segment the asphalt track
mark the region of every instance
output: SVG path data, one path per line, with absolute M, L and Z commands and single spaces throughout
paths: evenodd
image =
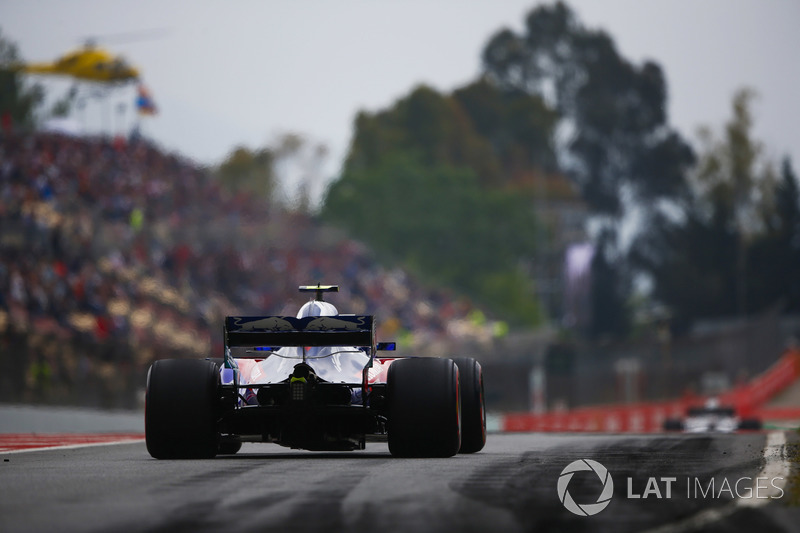
M 0 532 L 93 531 L 203 532 L 208 531 L 374 531 L 386 532 L 625 531 L 795 531 L 796 508 L 786 506 L 787 491 L 761 492 L 764 499 L 751 506 L 721 488 L 739 483 L 742 493 L 761 475 L 786 474 L 780 470 L 769 471 L 770 461 L 765 461 L 766 433 L 717 435 L 493 434 L 483 452 L 446 459 L 392 459 L 385 444 L 371 442 L 365 451 L 345 453 L 303 452 L 265 444 L 246 444 L 239 454 L 210 460 L 158 461 L 149 457 L 143 442 L 0 454 Z M 606 508 L 594 516 L 576 516 L 563 507 L 556 489 L 559 476 L 568 463 L 587 458 L 606 466 L 614 484 L 613 497 Z M 595 503 L 604 485 L 592 471 L 576 473 L 568 485 L 568 492 L 578 504 Z M 668 499 L 662 478 L 675 478 Z M 661 498 L 655 496 L 654 482 Z

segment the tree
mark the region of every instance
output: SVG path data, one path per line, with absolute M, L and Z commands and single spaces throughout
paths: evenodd
M 723 138 L 717 139 L 708 127 L 701 132 L 702 147 L 691 185 L 691 194 L 675 205 L 671 214 L 660 213 L 635 241 L 629 256 L 634 266 L 649 275 L 653 281 L 653 298 L 671 307 L 680 327 L 687 327 L 696 319 L 746 314 L 757 312 L 784 299 L 789 306 L 793 306 L 798 294 L 797 273 L 800 269 L 800 197 L 796 178 L 788 161 L 784 163 L 781 180 L 775 177 L 772 164 L 763 158 L 761 144 L 752 137 L 753 118 L 750 109 L 753 92 L 741 89 L 733 99 L 731 120 L 726 124 Z
M 20 74 L 19 66 L 21 62 L 17 46 L 5 38 L 0 30 L 0 116 L 5 124 L 8 120 L 17 127 L 28 129 L 35 125 L 35 109 L 41 105 L 44 99 L 44 91 L 40 85 L 26 86 Z
M 323 218 L 345 228 L 355 237 L 368 243 L 387 261 L 401 264 L 424 279 L 458 289 L 517 323 L 534 324 L 542 317 L 532 296 L 530 284 L 519 270 L 520 261 L 534 252 L 535 217 L 527 202 L 518 195 L 482 189 L 477 173 L 468 168 L 425 164 L 422 156 L 399 151 L 384 157 L 372 167 L 351 170 L 330 186 L 322 212 Z
M 764 229 L 761 212 L 770 209 L 767 204 L 775 185 L 774 174 L 770 163 L 760 164 L 761 144 L 752 138 L 753 121 L 750 106 L 755 94 L 750 90 L 744 89 L 737 92 L 733 100 L 733 117 L 725 127 L 724 140 L 717 140 L 708 128 L 701 131 L 701 136 L 705 149 L 700 158 L 696 178 L 697 187 L 708 199 L 713 209 L 718 213 L 726 215 L 725 223 L 729 225 L 736 237 L 735 282 L 733 286 L 736 297 L 735 311 L 740 315 L 746 314 L 751 307 L 748 302 L 749 288 L 748 259 L 754 244 Z
M 605 32 L 584 27 L 571 10 L 561 1 L 531 10 L 525 21 L 525 28 L 520 34 L 506 28 L 495 34 L 484 49 L 482 58 L 485 78 L 504 92 L 516 91 L 540 98 L 557 111 L 560 144 L 555 147 L 561 168 L 576 183 L 589 207 L 598 240 L 593 275 L 597 282 L 592 285 L 594 307 L 607 310 L 596 315 L 595 335 L 618 334 L 627 328 L 621 324 L 627 315 L 624 304 L 628 295 L 620 293 L 631 286 L 624 281 L 625 254 L 617 240 L 622 222 L 634 208 L 644 227 L 652 224 L 690 193 L 686 177 L 694 162 L 693 149 L 667 123 L 667 89 L 664 75 L 659 65 L 650 60 L 638 66 L 620 55 L 612 38 Z
M 597 240 L 596 251 L 592 259 L 591 272 L 592 286 L 590 294 L 591 315 L 592 319 L 589 334 L 591 338 L 611 337 L 620 338 L 624 337 L 628 332 L 630 324 L 630 319 L 627 301 L 630 291 L 626 277 L 625 257 L 613 257 L 613 247 L 608 244 L 616 241 L 616 236 L 606 229 Z
M 557 116 L 540 98 L 516 91 L 504 91 L 484 80 L 478 80 L 448 95 L 442 94 L 426 86 L 418 86 L 407 96 L 398 100 L 391 108 L 374 114 L 360 113 L 356 119 L 354 138 L 344 168 L 348 170 L 368 167 L 375 164 L 386 154 L 398 151 L 417 154 L 424 165 L 446 164 L 456 167 L 469 167 L 476 172 L 482 186 L 489 188 L 513 186 L 535 169 L 550 171 L 556 170 L 553 137 Z
M 266 200 L 271 200 L 275 184 L 273 165 L 274 155 L 271 149 L 265 148 L 253 151 L 241 146 L 234 149 L 215 171 L 221 184 L 232 193 L 240 193 L 251 194 Z
M 772 169 L 769 163 L 761 164 L 760 157 L 763 150 L 761 144 L 752 137 L 753 118 L 750 110 L 752 101 L 755 95 L 751 90 L 741 89 L 735 94 L 732 105 L 733 116 L 724 129 L 724 137 L 720 139 L 716 138 L 712 130 L 706 127 L 700 130 L 700 138 L 702 150 L 694 177 L 694 185 L 700 194 L 706 196 L 711 203 L 719 205 L 731 216 L 729 223 L 736 227 L 741 234 L 748 236 L 754 235 L 763 230 L 760 218 L 760 212 L 770 197 L 769 192 L 774 186 L 775 181 Z
M 545 172 L 554 172 L 558 171 L 553 137 L 559 115 L 545 104 L 544 100 L 536 95 L 531 95 L 515 89 L 503 91 L 484 77 L 474 82 L 453 92 L 453 97 L 469 117 L 476 133 L 489 142 L 502 172 L 500 179 L 504 184 L 513 184 L 521 182 L 534 169 Z
M 749 275 L 747 300 L 752 310 L 757 310 L 778 302 L 782 302 L 784 312 L 795 313 L 800 311 L 800 271 L 800 194 L 797 177 L 788 158 L 783 161 L 781 175 L 761 212 L 764 230 L 763 234 L 751 244 L 748 256 Z
M 701 318 L 727 316 L 735 306 L 735 292 L 737 239 L 728 221 L 730 215 L 717 205 L 707 214 L 702 199 L 691 199 L 683 206 L 684 212 L 678 218 L 659 213 L 653 220 L 649 228 L 637 237 L 628 253 L 629 262 L 639 273 L 646 273 L 653 283 L 651 299 L 669 307 L 673 319 L 673 328 L 678 332 L 686 330 L 695 321 Z
M 423 165 L 445 164 L 457 167 L 468 167 L 474 170 L 483 184 L 496 184 L 501 182 L 502 174 L 489 142 L 476 134 L 469 116 L 456 100 L 425 86 L 418 86 L 406 97 L 399 100 L 389 109 L 373 114 L 362 112 L 356 118 L 354 135 L 349 154 L 345 163 L 345 171 L 364 169 L 378 164 L 385 155 L 400 152 L 415 155 Z
M 777 233 L 777 263 L 783 266 L 782 271 L 775 278 L 782 285 L 780 289 L 787 304 L 784 311 L 795 313 L 800 312 L 800 256 L 800 185 L 797 175 L 794 171 L 790 160 L 786 157 L 782 166 L 782 178 L 776 188 L 776 221 L 773 231 Z
M 293 133 L 286 133 L 276 139 L 272 150 L 273 158 L 273 166 L 279 187 L 281 199 L 287 208 L 293 211 L 308 214 L 316 212 L 319 206 L 322 185 L 324 176 L 322 174 L 323 164 L 328 154 L 328 149 L 324 144 L 311 142 L 299 134 Z
M 660 67 L 651 61 L 637 67 L 619 55 L 611 38 L 604 32 L 590 30 L 582 26 L 572 11 L 562 1 L 550 6 L 541 6 L 531 11 L 526 20 L 526 32 L 519 35 L 508 29 L 500 31 L 490 40 L 483 53 L 483 63 L 487 79 L 506 90 L 515 90 L 542 97 L 554 105 L 562 120 L 561 128 L 568 133 L 562 161 L 595 213 L 617 220 L 624 214 L 623 195 L 628 194 L 648 206 L 660 198 L 672 198 L 685 193 L 685 173 L 693 161 L 692 149 L 666 123 L 666 84 Z
M 781 181 L 777 184 L 775 194 L 775 216 L 768 224 L 771 232 L 777 233 L 788 248 L 797 251 L 800 247 L 800 185 L 789 158 L 785 158 L 782 165 Z
M 330 186 L 321 214 L 325 220 L 344 227 L 391 260 L 436 283 L 442 283 L 465 293 L 513 321 L 532 324 L 542 317 L 523 267 L 536 253 L 537 222 L 533 208 L 530 181 L 555 168 L 553 133 L 558 115 L 539 97 L 515 90 L 504 90 L 482 78 L 448 95 L 420 85 L 390 107 L 375 113 L 358 113 L 352 143 L 341 177 Z

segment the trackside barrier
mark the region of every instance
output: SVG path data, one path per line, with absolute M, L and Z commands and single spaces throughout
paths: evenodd
M 499 430 L 509 432 L 547 431 L 568 432 L 582 432 L 586 431 L 647 433 L 661 431 L 666 418 L 682 417 L 688 407 L 702 404 L 706 397 L 692 397 L 661 402 L 612 405 L 580 408 L 561 412 L 549 412 L 540 414 L 516 413 L 497 415 Z M 758 417 L 764 420 L 777 420 L 800 419 L 800 406 L 796 408 L 763 408 L 765 403 L 800 377 L 800 349 L 788 350 L 772 367 L 750 381 L 719 396 L 721 404 L 735 406 L 741 417 Z

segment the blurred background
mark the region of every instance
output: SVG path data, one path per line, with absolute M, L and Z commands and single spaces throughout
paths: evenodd
M 3 2 L 0 7 L 0 360 L 0 402 L 133 409 L 140 407 L 147 368 L 156 358 L 218 356 L 223 316 L 235 314 L 294 314 L 302 301 L 296 286 L 316 282 L 340 284 L 335 303 L 341 312 L 377 314 L 380 340 L 398 340 L 400 355 L 475 356 L 484 367 L 489 411 L 545 414 L 598 405 L 643 405 L 735 392 L 755 409 L 791 385 L 798 374 L 797 343 L 800 336 L 800 192 L 795 163 L 800 156 L 798 66 L 800 5 L 789 1 L 595 2 L 387 2 L 346 1 L 334 3 L 246 2 Z M 778 385 L 754 386 L 775 374 Z

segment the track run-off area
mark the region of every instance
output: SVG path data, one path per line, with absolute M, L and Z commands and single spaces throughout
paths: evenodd
M 632 435 L 556 433 L 491 434 L 483 452 L 444 459 L 392 459 L 385 444 L 371 442 L 364 451 L 337 453 L 290 450 L 270 444 L 245 444 L 240 453 L 208 460 L 160 461 L 150 458 L 137 432 L 95 435 L 101 442 L 86 442 L 92 435 L 72 435 L 58 447 L 25 451 L 5 449 L 22 435 L 1 435 L 0 468 L 0 532 L 75 531 L 500 531 L 655 531 L 663 533 L 689 531 L 797 531 L 800 509 L 792 505 L 790 448 L 793 432 L 774 431 L 734 434 L 648 434 Z M 602 478 L 590 468 L 579 469 L 588 463 L 601 465 L 607 474 Z
M 87 434 L 44 434 L 12 433 L 10 434 L 0 434 L 0 454 L 19 453 L 35 450 L 53 448 L 64 449 L 89 446 L 110 445 L 140 441 L 144 441 L 144 435 L 135 433 Z

